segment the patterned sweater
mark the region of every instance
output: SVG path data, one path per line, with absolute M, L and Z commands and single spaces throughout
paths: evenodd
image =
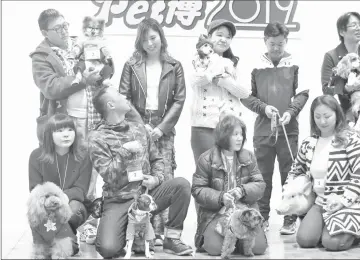
M 286 126 L 287 135 L 298 135 L 299 131 L 297 117 L 300 112 L 307 102 L 309 95 L 309 90 L 299 91 L 298 88 L 298 72 L 299 68 L 294 61 L 291 55 L 286 52 L 284 56 L 280 61 L 278 65 L 274 66 L 273 62 L 264 54 L 261 56 L 259 65 L 253 69 L 251 77 L 252 93 L 249 98 L 242 100 L 242 103 L 250 110 L 258 114 L 255 122 L 254 131 L 254 136 L 271 136 L 271 120 L 266 116 L 265 111 L 266 106 L 269 105 L 276 107 L 279 111 L 281 117 L 284 112 L 289 112 L 291 116 L 291 120 Z M 279 135 L 283 135 L 283 131 L 281 127 L 279 127 Z
M 164 179 L 164 166 L 163 159 L 161 158 L 155 145 L 145 128 L 143 124 L 133 122 L 129 122 L 125 120 L 120 124 L 110 125 L 103 119 L 95 130 L 89 133 L 89 145 L 90 157 L 96 170 L 102 177 L 104 182 L 103 191 L 104 198 L 116 201 L 121 201 L 133 198 L 134 194 L 139 192 L 142 181 L 129 182 L 127 174 L 127 167 L 130 165 L 140 165 L 144 175 L 150 175 L 157 176 L 160 185 Z M 123 144 L 137 139 L 141 144 L 143 148 L 142 152 L 134 154 L 123 148 Z
M 219 117 L 222 111 L 229 112 L 238 116 L 241 116 L 243 109 L 244 109 L 240 101 L 241 98 L 247 98 L 250 94 L 250 88 L 241 82 L 242 78 L 240 74 L 240 70 L 236 68 L 236 77 L 234 78 L 230 76 L 227 78 L 222 78 L 217 81 L 209 81 L 209 78 L 213 78 L 223 72 L 223 66 L 210 66 L 204 71 L 196 71 L 195 68 L 192 74 L 191 73 L 190 83 L 193 89 L 193 101 L 191 113 L 191 125 L 194 127 L 200 127 L 215 128 L 219 121 Z
M 324 220 L 331 235 L 345 232 L 355 234 L 360 232 L 360 145 L 360 134 L 349 132 L 347 133 L 348 141 L 348 145 L 337 147 L 331 146 L 328 163 L 328 170 L 325 182 L 324 200 L 320 197 L 316 197 L 316 203 L 324 206 L 326 203 L 326 199 L 330 194 L 334 193 L 341 196 L 341 201 L 345 207 L 331 215 L 326 212 L 323 214 Z M 308 175 L 311 179 L 310 168 L 318 138 L 317 136 L 312 136 L 305 139 L 300 146 L 296 159 L 288 175 L 288 179 L 295 178 L 300 175 Z

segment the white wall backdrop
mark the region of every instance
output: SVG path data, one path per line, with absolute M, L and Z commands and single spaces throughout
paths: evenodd
M 94 15 L 97 10 L 91 2 L 87 1 L 3 1 L 2 6 L 2 144 L 2 231 L 3 258 L 20 237 L 27 227 L 25 205 L 28 194 L 28 158 L 32 150 L 37 147 L 36 128 L 35 119 L 38 115 L 39 101 L 39 92 L 32 79 L 31 62 L 29 55 L 43 39 L 38 27 L 37 19 L 41 11 L 50 8 L 58 9 L 70 24 L 70 32 L 74 35 L 81 35 L 81 23 L 84 16 L 89 15 Z M 325 52 L 335 47 L 339 42 L 336 29 L 336 20 L 343 13 L 349 11 L 360 11 L 360 1 L 299 1 L 293 21 L 299 22 L 301 27 L 298 33 L 290 34 L 288 49 L 299 61 L 300 67 L 299 73 L 301 87 L 311 89 L 311 96 L 304 110 L 300 115 L 300 141 L 309 133 L 309 107 L 313 98 L 321 93 L 320 72 L 323 56 Z M 176 145 L 176 156 L 178 167 L 175 175 L 190 178 L 195 168 L 193 161 L 190 143 L 190 111 L 192 92 L 188 84 L 187 100 L 177 128 Z M 232 43 L 233 52 L 240 57 L 240 65 L 243 70 L 244 80 L 250 84 L 250 74 L 256 57 L 260 55 L 265 49 L 261 32 L 238 31 Z M 198 26 L 192 35 L 176 26 L 172 28 L 166 28 L 164 32 L 168 35 L 169 51 L 174 57 L 182 62 L 186 75 L 190 68 L 198 33 L 201 31 Z M 110 50 L 112 51 L 116 66 L 116 72 L 113 78 L 113 83 L 118 86 L 123 65 L 133 50 L 136 30 L 122 29 L 117 35 L 107 35 Z M 246 110 L 245 117 L 249 130 L 247 147 L 252 148 L 252 132 L 254 115 Z M 122 23 L 122 19 L 118 19 L 118 23 Z M 202 25 L 204 20 L 197 23 Z

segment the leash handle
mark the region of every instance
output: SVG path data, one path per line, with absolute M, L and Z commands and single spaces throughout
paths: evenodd
M 294 157 L 292 152 L 288 138 L 285 126 L 283 123 L 281 123 L 284 133 L 288 147 L 292 160 L 293 161 L 294 161 Z M 279 114 L 280 113 L 276 113 L 280 120 L 280 118 L 281 118 Z

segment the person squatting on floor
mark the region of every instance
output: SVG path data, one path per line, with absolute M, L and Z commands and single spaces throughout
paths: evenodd
M 218 212 L 225 206 L 230 206 L 232 202 L 237 203 L 243 203 L 248 205 L 252 208 L 258 209 L 257 201 L 262 197 L 265 187 L 265 183 L 257 165 L 255 157 L 251 152 L 243 148 L 246 138 L 246 127 L 243 121 L 237 117 L 232 115 L 227 115 L 218 123 L 215 129 L 215 145 L 200 156 L 193 178 L 192 185 L 192 195 L 199 206 L 199 219 L 197 229 L 195 236 L 195 246 L 199 252 L 206 252 L 210 255 L 220 255 L 224 239 L 224 237 L 217 232 L 215 228 L 221 216 Z M 253 249 L 253 253 L 257 255 L 264 254 L 267 247 L 267 240 L 263 229 L 259 226 Z M 242 249 L 241 242 L 239 239 L 236 247 L 238 251 Z
M 313 189 L 317 196 L 314 204 L 307 213 L 301 223 L 296 235 L 296 240 L 300 247 L 305 248 L 317 247 L 320 243 L 329 251 L 340 251 L 349 249 L 354 243 L 360 231 L 360 135 L 346 124 L 345 116 L 341 106 L 333 96 L 323 95 L 314 99 L 310 109 L 311 135 L 304 140 L 300 146 L 296 159 L 288 176 L 288 180 L 301 175 L 307 175 L 313 179 Z
M 149 194 L 153 197 L 158 207 L 154 215 L 169 207 L 169 218 L 166 224 L 163 248 L 164 252 L 180 255 L 192 254 L 193 250 L 180 240 L 184 221 L 186 217 L 190 201 L 191 194 L 189 182 L 183 178 L 175 178 L 164 182 L 164 165 L 163 160 L 159 155 L 156 147 L 144 125 L 140 123 L 130 122 L 125 119 L 125 114 L 130 110 L 130 106 L 125 97 L 112 87 L 103 87 L 95 96 L 93 101 L 96 109 L 102 115 L 103 119 L 96 129 L 89 134 L 89 146 L 90 156 L 94 166 L 104 180 L 103 192 L 104 202 L 102 216 L 99 223 L 97 236 L 95 244 L 97 252 L 105 258 L 117 257 L 123 254 L 126 241 L 126 230 L 128 219 L 128 210 L 134 199 L 134 194 L 144 192 L 145 188 L 149 189 Z

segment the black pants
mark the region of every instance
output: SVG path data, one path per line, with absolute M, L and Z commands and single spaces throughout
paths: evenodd
M 117 257 L 124 253 L 123 249 L 126 244 L 126 230 L 128 221 L 128 217 L 127 215 L 128 209 L 133 202 L 133 199 L 123 203 L 115 202 L 107 202 L 105 199 L 102 216 L 99 223 L 96 241 L 95 243 L 96 249 L 102 257 L 107 258 Z M 186 218 L 191 196 L 190 183 L 184 178 L 179 177 L 168 181 L 163 182 L 162 184 L 149 192 L 157 205 L 157 210 L 152 214 L 155 215 L 169 207 L 169 217 L 166 224 L 166 228 L 180 234 L 179 237 L 183 228 L 183 223 Z M 165 238 L 167 235 L 165 232 Z
M 258 201 L 259 205 L 260 211 L 265 220 L 269 220 L 270 207 L 270 203 L 272 188 L 272 183 L 274 168 L 275 158 L 277 158 L 279 164 L 279 168 L 281 180 L 281 185 L 284 185 L 289 171 L 290 171 L 292 163 L 292 159 L 286 140 L 285 136 L 279 136 L 277 141 L 275 144 L 275 136 L 266 136 L 262 137 L 258 136 L 254 136 L 253 141 L 254 148 L 257 161 L 258 167 L 261 173 L 266 184 L 266 186 L 263 197 Z M 288 137 L 290 145 L 294 158 L 296 157 L 298 146 L 298 135 L 290 135 Z
M 73 213 L 73 214 L 69 221 L 69 224 L 75 235 L 76 233 L 77 228 L 78 228 L 87 220 L 88 216 L 87 211 L 83 203 L 80 202 L 75 200 L 73 200 L 69 202 L 69 205 Z

